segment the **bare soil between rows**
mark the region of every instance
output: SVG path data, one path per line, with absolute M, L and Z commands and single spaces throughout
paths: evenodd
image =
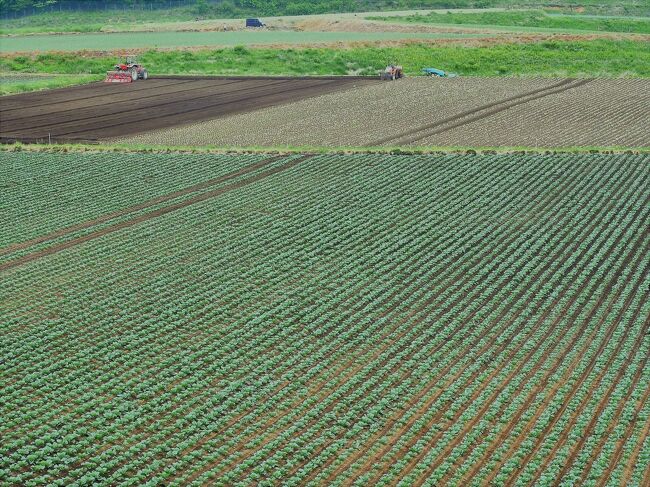
M 284 104 L 369 83 L 378 82 L 374 78 L 352 77 L 183 77 L 164 77 L 124 84 L 94 83 L 82 86 L 9 96 L 0 98 L 0 142 L 81 142 L 96 141 L 111 137 L 118 137 L 241 113 Z

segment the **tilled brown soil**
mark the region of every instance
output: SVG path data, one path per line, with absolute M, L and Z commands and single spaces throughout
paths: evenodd
M 296 101 L 313 96 L 333 92 L 376 81 L 357 77 L 304 78 L 244 78 L 170 77 L 125 84 L 95 83 L 83 86 L 4 97 L 0 99 L 0 141 L 90 141 L 113 137 L 121 137 L 154 129 L 160 129 L 190 122 L 206 120 Z
M 414 77 L 391 83 L 377 83 L 354 90 L 305 99 L 285 107 L 272 107 L 216 120 L 140 134 L 118 141 L 146 144 L 183 144 L 233 146 L 327 146 L 494 147 L 646 147 L 650 138 L 647 121 L 650 113 L 650 81 L 645 79 L 458 78 L 444 79 Z

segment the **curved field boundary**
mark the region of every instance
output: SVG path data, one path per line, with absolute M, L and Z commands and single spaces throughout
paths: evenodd
M 589 80 L 583 80 L 576 82 L 571 79 L 565 79 L 553 85 L 541 88 L 510 97 L 475 108 L 446 118 L 437 122 L 425 125 L 391 136 L 377 140 L 365 145 L 370 146 L 377 146 L 384 145 L 390 142 L 404 144 L 422 139 L 427 137 L 499 112 L 534 99 L 563 91 L 583 84 Z M 493 109 L 486 113 L 479 113 L 489 109 Z M 528 98 L 537 94 L 536 98 Z M 445 127 L 448 123 L 453 125 Z M 475 115 L 477 117 L 466 118 Z M 400 141 L 400 139 L 405 139 L 405 141 Z
M 160 208 L 130 220 L 124 221 L 95 232 L 90 233 L 21 257 L 17 259 L 0 264 L 0 271 L 7 270 L 75 246 L 111 233 L 192 205 L 221 195 L 230 191 L 241 188 L 280 172 L 287 170 L 312 157 L 312 155 L 306 155 L 293 160 L 281 166 L 270 169 L 255 176 L 191 198 L 171 205 Z M 131 210 L 126 213 L 129 213 L 137 210 Z

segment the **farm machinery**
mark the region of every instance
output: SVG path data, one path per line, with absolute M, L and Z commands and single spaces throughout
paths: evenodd
M 447 77 L 449 78 L 458 76 L 454 73 L 450 73 L 436 68 L 423 68 L 422 71 L 425 75 L 432 77 Z
M 147 80 L 148 78 L 148 71 L 134 58 L 130 57 L 126 57 L 125 62 L 116 64 L 113 70 L 107 72 L 105 82 L 116 83 L 128 83 L 137 81 L 138 79 Z
M 380 73 L 380 80 L 395 80 L 403 77 L 403 70 L 402 66 L 390 64 Z

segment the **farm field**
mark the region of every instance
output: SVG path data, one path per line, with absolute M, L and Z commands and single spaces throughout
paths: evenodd
M 570 15 L 545 12 L 541 10 L 487 11 L 463 12 L 452 11 L 442 12 L 431 12 L 425 15 L 417 13 L 409 16 L 402 15 L 393 17 L 389 16 L 369 17 L 369 19 L 389 22 L 406 23 L 418 25 L 433 25 L 437 26 L 456 25 L 467 28 L 473 25 L 479 28 L 500 28 L 517 31 L 556 30 L 562 32 L 573 32 L 586 31 L 611 32 L 650 33 L 650 17 Z
M 650 146 L 650 128 L 647 123 L 650 118 L 650 80 L 615 80 L 595 79 L 577 89 L 560 92 L 552 96 L 535 99 L 483 119 L 467 123 L 412 142 L 423 145 L 446 145 L 450 144 L 470 146 L 501 146 L 516 140 L 518 146 L 554 147 L 563 146 L 593 146 L 601 144 L 613 146 Z
M 309 45 L 351 42 L 389 41 L 415 39 L 445 39 L 478 37 L 483 34 L 439 32 L 310 32 L 288 31 L 228 31 L 224 32 L 142 32 L 120 33 L 95 33 L 67 35 L 39 35 L 9 36 L 0 38 L 0 52 L 8 53 L 17 52 L 76 51 L 85 50 L 104 51 L 109 50 L 196 47 L 209 47 L 248 45 Z
M 0 480 L 11 485 L 133 482 L 172 485 L 396 485 L 530 485 L 648 485 L 650 437 L 650 304 L 647 287 L 650 258 L 649 156 L 643 154 L 469 155 L 256 155 L 0 152 L 0 186 L 3 192 L 0 246 L 0 438 Z
M 0 95 L 5 95 L 40 89 L 53 89 L 98 80 L 98 75 L 76 75 L 54 74 L 31 73 L 9 72 L 0 70 Z M 0 99 L 0 108 L 4 101 Z
M 96 140 L 102 138 L 122 136 L 148 130 L 180 124 L 289 102 L 316 95 L 350 88 L 377 80 L 351 77 L 325 78 L 222 78 L 176 77 L 172 78 L 149 79 L 145 82 L 118 84 L 95 83 L 82 86 L 51 91 L 30 93 L 4 97 L 0 106 L 0 116 L 3 122 L 0 128 L 0 139 L 26 141 Z
M 113 140 L 125 143 L 180 145 L 252 146 L 415 146 L 542 147 L 609 146 L 637 147 L 648 146 L 650 131 L 647 122 L 650 117 L 650 81 L 643 79 L 468 78 L 434 79 L 421 77 L 404 79 L 394 83 L 371 83 L 347 91 L 305 99 L 286 106 L 272 107 L 219 119 L 143 133 Z

